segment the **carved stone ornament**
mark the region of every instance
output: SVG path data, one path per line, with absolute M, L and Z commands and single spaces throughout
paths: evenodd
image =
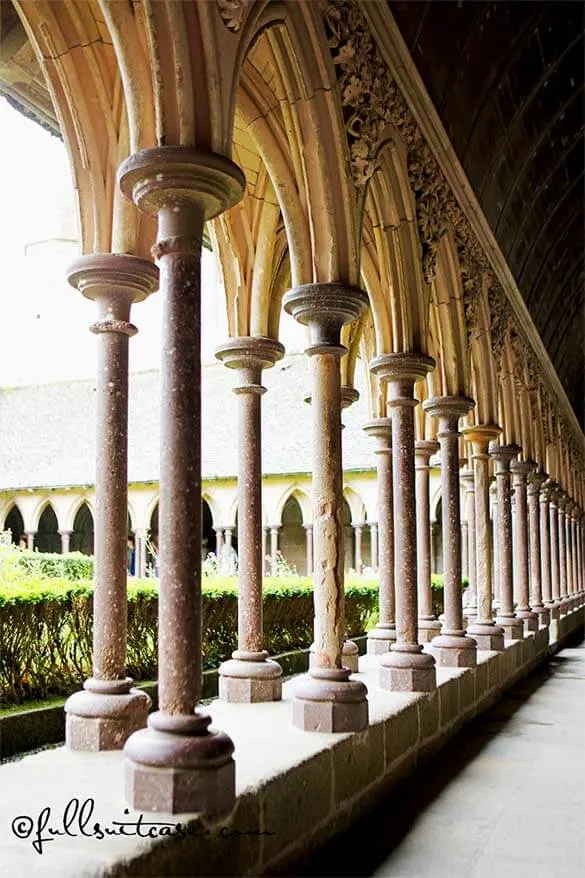
M 511 310 L 504 292 L 499 282 L 495 281 L 490 284 L 488 296 L 490 310 L 491 332 L 492 348 L 498 369 L 500 368 L 502 355 L 509 325 Z
M 246 13 L 249 0 L 215 0 L 222 19 L 229 30 L 235 33 L 239 31 Z
M 430 283 L 435 276 L 436 255 L 442 237 L 447 229 L 448 217 L 444 207 L 451 191 L 420 131 L 372 36 L 360 9 L 352 0 L 342 0 L 342 2 L 324 2 L 323 7 L 326 29 L 333 62 L 338 70 L 338 83 L 344 115 L 350 153 L 352 176 L 357 189 L 363 187 L 375 172 L 378 152 L 383 132 L 391 124 L 399 130 L 407 149 L 407 167 L 410 184 L 415 196 L 417 223 L 423 251 L 422 265 L 425 282 Z

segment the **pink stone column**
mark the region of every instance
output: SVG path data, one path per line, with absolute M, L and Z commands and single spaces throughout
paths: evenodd
M 525 634 L 536 631 L 538 627 L 538 616 L 530 609 L 529 580 L 529 549 L 527 503 L 527 477 L 535 471 L 536 465 L 531 461 L 523 461 L 513 460 L 510 466 L 513 478 L 516 514 L 516 519 L 514 553 L 514 580 L 516 599 L 516 616 L 523 621 Z
M 551 482 L 549 488 L 549 514 L 550 536 L 551 572 L 551 584 L 552 598 L 555 609 L 560 612 L 561 603 L 560 596 L 560 568 L 559 545 L 559 527 L 558 502 L 560 493 L 559 487 L 555 482 Z
M 566 540 L 565 511 L 567 496 L 565 490 L 560 490 L 558 494 L 557 505 L 558 527 L 559 577 L 559 594 L 561 606 L 561 615 L 567 614 L 567 561 Z
M 552 488 L 550 479 L 546 478 L 540 489 L 540 568 L 543 604 L 552 620 L 555 603 L 552 596 L 552 569 L 551 546 L 550 517 L 549 503 Z
M 73 531 L 67 530 L 58 531 L 61 537 L 61 553 L 66 554 L 70 552 L 70 538 Z
M 432 600 L 430 539 L 431 535 L 430 515 L 429 480 L 430 467 L 429 463 L 430 457 L 440 449 L 437 442 L 420 440 L 415 442 L 416 521 L 417 567 L 418 613 L 418 637 L 419 643 L 428 643 L 441 631 L 441 625 L 433 612 Z
M 377 523 L 370 523 L 369 527 L 370 529 L 370 566 L 374 572 L 378 572 L 378 527 Z
M 224 542 L 224 527 L 215 527 L 216 541 L 216 550 L 215 552 L 218 563 L 221 559 Z
M 461 536 L 462 558 L 462 577 L 469 579 L 469 561 L 468 552 L 469 548 L 468 527 L 468 521 L 466 517 L 463 517 L 461 523 Z M 464 515 L 467 515 L 465 507 L 466 505 L 464 497 L 463 508 Z M 469 604 L 466 608 L 466 613 L 469 617 Z M 463 473 L 461 473 L 461 480 L 463 483 Z
M 282 691 L 282 669 L 277 662 L 268 660 L 268 653 L 263 647 L 262 583 L 263 578 L 262 531 L 261 399 L 265 389 L 261 383 L 263 369 L 271 367 L 284 355 L 284 348 L 278 341 L 265 337 L 241 337 L 232 339 L 215 350 L 216 357 L 230 368 L 238 371 L 239 383 L 234 389 L 238 402 L 238 446 L 239 452 L 238 475 L 238 646 L 230 661 L 222 663 L 219 669 L 219 698 L 227 702 L 250 703 L 280 700 Z M 277 540 L 273 547 L 273 562 L 276 566 Z M 279 531 L 273 527 L 276 537 Z
M 510 463 L 517 458 L 520 448 L 514 445 L 500 445 L 490 448 L 490 455 L 496 463 L 497 503 L 496 536 L 498 544 L 498 559 L 500 595 L 500 605 L 495 624 L 504 629 L 505 640 L 524 639 L 524 626 L 522 620 L 518 619 L 514 610 L 513 579 L 512 535 Z
M 460 493 L 459 482 L 459 421 L 474 405 L 473 401 L 464 397 L 440 397 L 423 402 L 423 408 L 439 420 L 438 438 L 441 452 L 441 473 L 442 517 L 444 552 L 444 613 L 445 617 L 441 634 L 434 638 L 429 646 L 439 665 L 449 667 L 476 667 L 476 641 L 466 636 L 463 626 L 461 567 Z
M 501 432 L 497 425 L 478 425 L 464 430 L 466 437 L 472 446 L 474 478 L 475 569 L 477 604 L 477 615 L 472 625 L 468 627 L 468 634 L 477 642 L 477 649 L 499 651 L 504 650 L 504 629 L 494 623 L 492 576 L 492 543 L 490 531 L 490 492 L 488 448 L 491 442 L 495 441 Z
M 414 410 L 418 402 L 414 395 L 415 383 L 426 376 L 435 366 L 434 360 L 424 354 L 412 353 L 381 354 L 370 362 L 370 370 L 387 384 L 387 405 L 391 413 L 392 425 L 392 481 L 394 524 L 394 579 L 396 603 L 396 640 L 380 660 L 379 681 L 381 688 L 399 691 L 430 692 L 436 688 L 435 662 L 432 656 L 422 652 L 423 648 L 418 640 L 417 548 L 415 468 L 414 452 L 415 442 Z M 379 523 L 382 528 L 382 519 L 379 514 Z
M 304 525 L 306 536 L 306 576 L 312 576 L 314 572 L 313 555 L 313 528 L 312 524 Z
M 146 725 L 150 700 L 146 694 L 132 686 L 133 681 L 126 674 L 127 612 L 128 422 L 128 373 L 129 339 L 137 330 L 130 322 L 131 303 L 144 299 L 158 288 L 158 271 L 152 263 L 129 255 L 98 254 L 84 256 L 75 261 L 68 270 L 68 282 L 85 296 L 97 302 L 97 320 L 90 329 L 97 335 L 98 365 L 96 388 L 96 463 L 95 572 L 93 598 L 93 637 L 92 676 L 84 682 L 84 691 L 75 693 L 66 702 L 66 744 L 70 749 L 89 751 L 121 749 L 130 735 Z
M 574 505 L 572 498 L 568 497 L 565 509 L 565 538 L 567 562 L 567 594 L 570 606 L 572 609 L 574 585 L 573 587 L 574 566 L 572 536 L 572 520 Z
M 136 574 L 138 578 L 144 578 L 146 575 L 146 541 L 147 533 L 144 528 L 139 528 L 135 530 L 136 546 Z
M 34 543 L 36 532 L 32 531 L 27 531 L 26 533 L 27 549 L 31 551 L 34 549 Z
M 541 534 L 541 513 L 540 490 L 547 477 L 540 469 L 528 476 L 528 508 L 530 551 L 530 573 L 532 596 L 531 606 L 533 611 L 538 617 L 539 627 L 547 627 L 550 620 L 550 614 L 543 600 L 543 594 L 541 564 L 542 557 Z
M 276 574 L 275 573 L 278 561 L 278 540 L 280 525 L 272 525 L 270 528 L 270 546 L 271 568 L 272 575 Z
M 368 297 L 362 290 L 342 283 L 320 283 L 301 286 L 288 292 L 283 299 L 284 309 L 309 329 L 310 345 L 306 352 L 310 359 L 313 430 L 313 481 L 314 595 L 315 613 L 314 636 L 314 659 L 308 673 L 296 683 L 293 705 L 293 724 L 298 728 L 310 731 L 348 732 L 363 730 L 368 724 L 367 690 L 363 683 L 350 679 L 350 670 L 341 664 L 345 630 L 344 601 L 344 542 L 341 432 L 342 393 L 339 360 L 347 352 L 340 342 L 342 326 L 357 320 L 368 306 Z
M 390 418 L 379 418 L 366 423 L 363 430 L 376 441 L 378 504 L 378 538 L 379 620 L 375 628 L 369 631 L 367 637 L 367 654 L 381 655 L 388 652 L 396 637 L 394 571 L 394 526 L 392 472 L 392 422 Z
M 468 602 L 465 608 L 465 615 L 470 623 L 474 621 L 477 616 L 476 566 L 476 538 L 475 515 L 475 482 L 473 470 L 464 470 L 461 474 L 461 480 L 465 489 L 464 498 L 464 508 L 466 516 L 466 534 L 468 542 L 467 558 L 468 562 L 467 575 L 469 583 L 467 590 Z
M 201 495 L 201 252 L 204 223 L 237 203 L 242 197 L 246 178 L 237 166 L 224 156 L 187 147 L 167 146 L 132 154 L 119 168 L 118 179 L 123 192 L 143 212 L 157 219 L 157 240 L 153 252 L 159 263 L 161 294 L 164 306 L 161 381 L 161 415 L 159 637 L 159 710 L 149 716 L 148 728 L 135 733 L 126 742 L 126 794 L 133 808 L 142 811 L 225 813 L 233 807 L 235 796 L 235 769 L 232 740 L 220 731 L 210 729 L 211 717 L 197 707 L 202 694 Z

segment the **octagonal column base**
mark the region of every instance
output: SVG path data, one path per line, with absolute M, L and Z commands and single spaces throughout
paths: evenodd
M 72 695 L 65 704 L 66 720 L 66 745 L 70 750 L 92 752 L 116 750 L 122 750 L 129 736 L 146 726 L 149 712 L 152 702 L 147 693 L 135 688 L 129 688 L 127 692 L 118 694 L 107 694 L 91 691 L 81 691 Z
M 218 673 L 218 692 L 220 700 L 233 703 L 254 703 L 280 701 L 282 697 L 282 668 L 276 661 L 266 659 L 267 653 L 259 653 L 261 657 L 255 660 L 244 660 L 235 657 L 221 664 Z
M 550 612 L 548 608 L 544 606 L 540 607 L 533 607 L 533 611 L 538 617 L 538 624 L 540 628 L 548 627 L 550 623 Z
M 396 642 L 396 629 L 394 624 L 387 626 L 377 626 L 368 632 L 367 637 L 367 655 L 382 655 L 390 651 L 392 643 Z
M 539 626 L 538 618 L 537 614 L 530 610 L 516 610 L 516 617 L 522 620 L 525 634 L 537 631 Z
M 125 776 L 127 801 L 138 811 L 177 813 L 186 812 L 198 812 L 212 816 L 222 816 L 230 812 L 235 802 L 235 764 L 232 756 L 234 749 L 233 742 L 225 733 L 208 729 L 211 717 L 202 713 L 187 715 L 169 715 L 158 712 L 149 717 L 147 729 L 140 730 L 130 737 L 124 749 L 126 759 Z
M 418 619 L 418 640 L 419 644 L 423 644 L 430 643 L 434 638 L 440 634 L 442 626 L 438 619 Z
M 428 654 L 420 652 L 409 652 L 393 650 L 381 662 L 379 670 L 379 682 L 380 688 L 391 691 L 410 692 L 421 692 L 425 693 L 432 692 L 436 687 L 436 674 L 434 658 Z
M 443 633 L 433 639 L 426 649 L 435 659 L 438 666 L 445 667 L 476 667 L 476 641 L 462 633 L 451 634 Z
M 504 635 L 505 641 L 514 640 L 520 640 L 524 639 L 524 625 L 521 619 L 514 616 L 512 617 L 496 617 L 496 624 L 504 630 Z
M 295 687 L 295 696 L 292 707 L 292 720 L 295 727 L 305 731 L 326 732 L 342 732 L 363 731 L 368 725 L 368 711 L 367 690 L 363 683 L 353 680 L 349 680 L 350 672 L 348 668 L 334 669 L 312 668 L 309 673 L 298 680 Z
M 496 623 L 480 623 L 476 622 L 467 629 L 467 635 L 475 641 L 479 650 L 504 651 L 504 629 L 494 624 Z

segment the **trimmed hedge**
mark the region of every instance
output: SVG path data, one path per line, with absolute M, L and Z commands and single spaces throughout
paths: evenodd
M 90 674 L 92 646 L 92 583 L 86 582 L 72 583 L 64 579 L 30 580 L 25 584 L 14 584 L 0 589 L 0 703 L 21 703 L 25 700 L 75 691 Z M 266 649 L 272 654 L 309 646 L 313 638 L 313 600 L 311 579 L 299 578 L 292 581 L 268 578 L 264 586 L 264 625 Z M 136 681 L 155 678 L 157 673 L 157 638 L 158 586 L 151 581 L 130 581 L 128 588 L 128 627 L 127 670 Z M 203 585 L 203 648 L 205 668 L 215 667 L 231 655 L 237 644 L 237 590 L 234 580 L 226 579 Z M 346 617 L 348 634 L 355 637 L 365 631 L 377 606 L 377 585 L 373 583 L 350 583 L 346 587 Z
M 34 551 L 24 550 L 14 555 L 16 559 L 18 566 L 24 573 L 33 577 L 66 579 L 75 582 L 92 579 L 94 571 L 94 558 L 79 552 L 74 552 L 63 555 L 54 553 L 41 553 Z

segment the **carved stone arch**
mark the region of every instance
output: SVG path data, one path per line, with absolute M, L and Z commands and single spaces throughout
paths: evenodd
M 501 369 L 499 379 L 499 423 L 503 430 L 503 438 L 507 445 L 511 443 L 521 446 L 522 441 L 520 415 L 518 404 L 517 389 L 514 371 L 514 363 L 510 345 L 506 344 L 502 352 Z
M 444 235 L 438 250 L 436 275 L 432 285 L 431 310 L 434 321 L 436 344 L 441 352 L 443 395 L 450 396 L 470 396 L 470 371 L 460 266 L 454 242 L 449 235 Z
M 4 510 L 3 519 L 2 530 L 11 530 L 11 535 L 12 543 L 18 545 L 20 540 L 25 535 L 25 526 L 24 517 L 20 509 L 16 500 L 10 500 Z
M 344 486 L 343 491 L 343 496 L 349 507 L 351 515 L 351 519 L 350 524 L 354 524 L 366 521 L 366 506 L 358 491 L 354 488 L 349 486 Z
M 149 218 L 141 218 L 130 203 L 122 197 L 116 185 L 117 166 L 130 150 L 130 134 L 123 85 L 110 32 L 97 0 L 82 3 L 55 3 L 50 0 L 20 0 L 15 5 L 46 80 L 69 157 L 78 203 L 82 253 L 118 251 L 148 256 L 154 228 Z
M 303 525 L 311 524 L 313 512 L 310 498 L 303 489 L 296 485 L 287 487 L 279 501 L 276 510 L 276 517 L 275 524 L 281 524 L 283 512 L 287 502 L 291 497 L 296 500 L 301 510 L 303 519 Z
M 476 424 L 497 424 L 498 410 L 498 383 L 495 359 L 493 351 L 490 328 L 490 315 L 487 294 L 487 289 L 484 284 L 475 307 L 475 324 L 470 343 L 471 394 L 476 403 L 474 415 Z
M 213 495 L 210 490 L 204 490 L 202 493 L 202 501 L 205 501 L 209 507 L 212 515 L 212 522 L 214 527 L 217 527 L 221 525 L 219 509 L 218 505 Z

